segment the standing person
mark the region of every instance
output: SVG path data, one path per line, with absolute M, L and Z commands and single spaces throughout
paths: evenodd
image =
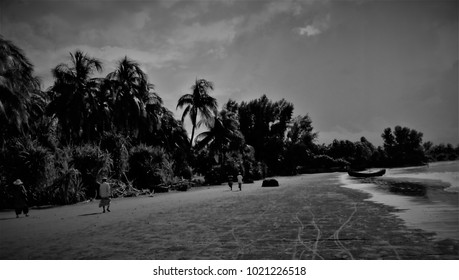
M 99 187 L 99 192 L 100 200 L 99 207 L 103 207 L 103 213 L 105 213 L 105 207 L 107 207 L 107 211 L 110 212 L 110 203 L 111 199 L 110 198 L 111 194 L 111 190 L 110 185 L 106 182 L 108 178 L 104 177 L 102 179 L 102 182 Z
M 241 192 L 242 188 L 243 176 L 242 176 L 240 172 L 239 172 L 237 177 L 239 189 Z
M 234 176 L 230 175 L 228 177 L 228 184 L 230 188 L 231 191 L 232 189 L 233 181 L 233 177 Z
M 27 218 L 29 216 L 28 213 L 29 212 L 28 205 L 27 193 L 22 181 L 19 178 L 12 183 L 15 185 L 13 193 L 14 201 L 14 205 L 16 216 L 17 219 L 21 213 L 24 213 Z

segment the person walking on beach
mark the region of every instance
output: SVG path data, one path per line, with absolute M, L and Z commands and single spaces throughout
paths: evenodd
M 242 176 L 240 172 L 239 172 L 237 176 L 238 184 L 240 192 L 242 189 L 243 176 Z
M 13 195 L 14 201 L 14 205 L 16 216 L 17 219 L 21 213 L 24 213 L 27 218 L 29 210 L 28 207 L 28 202 L 27 193 L 22 181 L 18 179 L 13 182 L 14 186 Z
M 231 191 L 232 189 L 233 181 L 233 177 L 234 176 L 230 175 L 228 177 L 228 184 L 230 188 Z
M 107 207 L 107 211 L 110 212 L 110 203 L 111 199 L 110 198 L 111 194 L 111 190 L 110 185 L 106 182 L 108 178 L 104 177 L 102 179 L 102 182 L 99 187 L 99 194 L 101 201 L 100 199 L 99 207 L 102 207 L 103 209 L 103 213 L 105 213 L 105 207 Z

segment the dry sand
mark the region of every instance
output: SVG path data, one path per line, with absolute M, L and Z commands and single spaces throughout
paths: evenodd
M 459 259 L 458 242 L 448 240 L 439 242 L 432 239 L 433 233 L 405 227 L 402 221 L 393 214 L 397 209 L 365 200 L 369 194 L 339 186 L 339 173 L 278 178 L 281 187 L 261 188 L 261 182 L 245 184 L 241 193 L 233 187 L 231 192 L 227 186 L 199 187 L 187 192 L 156 194 L 152 197 L 123 198 L 112 200 L 111 212 L 102 214 L 97 201 L 68 206 L 31 210 L 30 217 L 16 219 L 13 211 L 0 211 L 0 259 L 170 259 L 389 259 Z

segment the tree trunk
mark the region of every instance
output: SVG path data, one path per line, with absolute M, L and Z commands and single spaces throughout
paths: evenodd
M 192 132 L 190 140 L 190 151 L 193 145 L 193 140 L 195 131 L 195 127 L 197 126 L 193 125 L 192 130 Z

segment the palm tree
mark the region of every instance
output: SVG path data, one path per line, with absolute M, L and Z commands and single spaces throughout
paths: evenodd
M 210 130 L 202 133 L 197 136 L 197 140 L 196 149 L 199 150 L 207 146 L 212 153 L 220 157 L 220 163 L 223 163 L 223 157 L 226 151 L 237 150 L 243 147 L 243 136 L 239 129 L 239 123 L 235 113 L 229 111 L 223 110 L 215 117 L 214 117 L 210 123 Z
M 38 78 L 33 75 L 33 66 L 24 54 L 22 50 L 9 41 L 0 36 L 0 128 L 1 132 L 0 139 L 0 144 L 7 138 L 24 132 L 28 126 L 29 116 L 28 109 L 31 105 L 31 99 L 35 93 L 39 91 L 40 85 Z
M 158 116 L 158 112 L 162 106 L 162 100 L 154 91 L 154 85 L 148 82 L 147 76 L 140 67 L 138 63 L 125 57 L 119 61 L 116 70 L 108 74 L 106 79 L 110 81 L 112 85 L 112 100 L 115 114 L 114 118 L 115 126 L 121 131 L 128 133 L 132 133 L 138 136 L 142 128 L 150 132 L 160 125 L 160 120 Z
M 185 152 L 188 150 L 189 141 L 188 136 L 180 120 L 175 120 L 173 112 L 163 106 L 160 111 L 161 125 L 159 129 L 155 132 L 152 138 L 154 145 L 158 145 L 164 147 L 169 153 L 173 153 L 174 151 L 179 150 Z
M 93 123 L 89 120 L 94 119 L 94 115 L 100 108 L 97 97 L 98 88 L 100 84 L 100 79 L 91 78 L 95 71 L 102 72 L 102 63 L 97 59 L 91 57 L 77 49 L 74 54 L 70 53 L 70 57 L 71 61 L 70 65 L 63 63 L 56 66 L 52 71 L 55 80 L 54 84 L 49 90 L 52 100 L 48 108 L 48 113 L 58 119 L 64 138 L 67 142 L 71 140 L 81 140 L 84 138 L 92 138 L 94 128 Z
M 210 90 L 214 90 L 214 86 L 213 82 L 202 79 L 196 79 L 195 84 L 191 88 L 193 93 L 189 94 L 184 94 L 178 101 L 177 108 L 183 108 L 183 106 L 187 106 L 184 111 L 182 117 L 182 123 L 187 115 L 189 114 L 192 125 L 192 132 L 190 140 L 190 149 L 192 146 L 193 140 L 196 127 L 199 127 L 203 122 L 205 123 L 210 120 L 211 120 L 213 116 L 217 115 L 217 109 L 218 105 L 216 99 L 210 96 L 209 93 Z M 197 122 L 197 118 L 199 112 L 201 120 L 198 124 Z
M 168 153 L 175 162 L 174 167 L 177 175 L 183 174 L 188 166 L 188 159 L 190 158 L 189 141 L 187 132 L 183 126 L 181 121 L 175 119 L 173 114 L 169 109 L 162 107 L 161 119 L 162 119 L 160 130 L 156 131 L 153 138 L 157 146 L 164 147 Z

